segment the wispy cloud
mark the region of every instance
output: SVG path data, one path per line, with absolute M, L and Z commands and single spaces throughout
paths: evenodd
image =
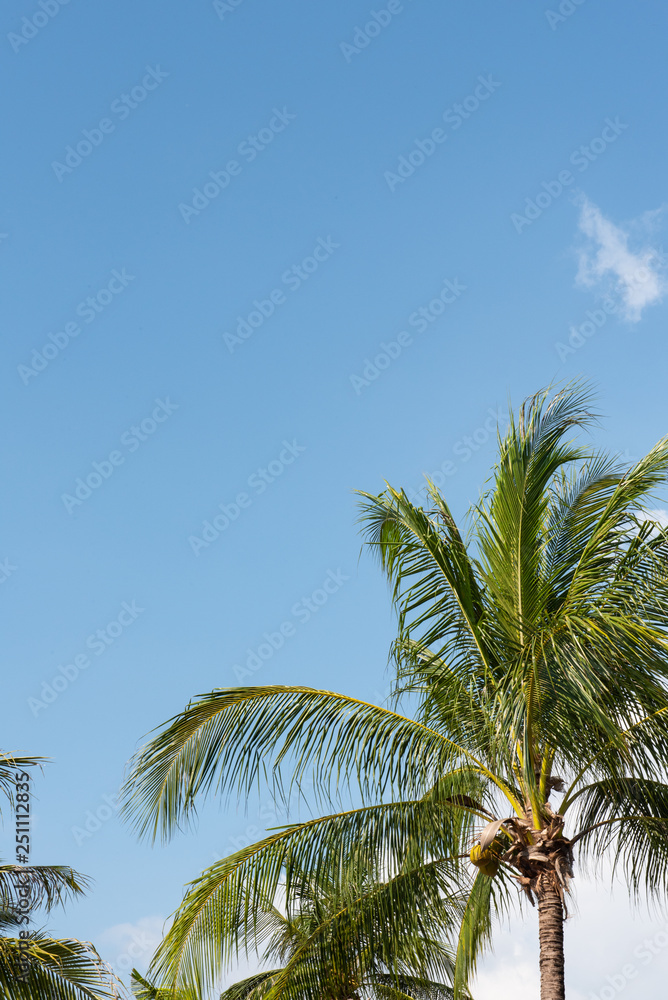
M 97 936 L 96 944 L 100 953 L 112 966 L 117 974 L 126 975 L 135 967 L 144 972 L 155 950 L 162 939 L 166 919 L 160 916 L 148 916 L 139 919 L 136 923 L 123 923 L 112 926 Z
M 149 964 L 157 948 L 169 927 L 171 922 L 160 915 L 142 917 L 133 923 L 119 923 L 104 930 L 95 937 L 95 944 L 103 960 L 107 962 L 126 985 L 130 982 L 131 969 L 136 968 L 142 974 L 146 973 Z M 216 995 L 233 984 L 269 967 L 260 958 L 252 955 L 247 956 L 241 955 L 229 967 L 214 990 Z
M 660 509 L 649 509 L 645 511 L 648 518 L 656 522 L 663 528 L 668 528 L 668 510 Z
M 661 273 L 668 259 L 661 251 L 646 242 L 649 230 L 655 227 L 662 209 L 646 213 L 639 219 L 631 223 L 627 229 L 617 226 L 604 216 L 598 207 L 583 195 L 580 201 L 579 229 L 585 238 L 585 244 L 578 250 L 579 264 L 577 283 L 587 287 L 596 287 L 617 299 L 621 315 L 632 323 L 638 322 L 645 308 L 662 300 L 668 290 L 668 283 Z M 629 238 L 639 230 L 646 244 L 635 252 L 629 249 Z

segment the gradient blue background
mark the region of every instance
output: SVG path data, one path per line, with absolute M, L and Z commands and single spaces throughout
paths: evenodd
M 255 801 L 244 811 L 204 810 L 199 832 L 160 848 L 138 843 L 115 816 L 78 847 L 72 831 L 116 789 L 140 738 L 203 690 L 235 683 L 235 666 L 334 570 L 351 578 L 257 673 L 255 683 L 300 682 L 379 699 L 387 686 L 386 656 L 394 628 L 386 585 L 367 552 L 361 556 L 354 489 L 380 490 L 385 479 L 410 489 L 450 458 L 457 465 L 444 490 L 458 516 L 477 498 L 494 457 L 491 435 L 467 462 L 452 451 L 511 398 L 515 403 L 549 381 L 583 375 L 599 385 L 605 418 L 600 443 L 637 457 L 667 430 L 665 307 L 653 307 L 636 326 L 615 320 L 562 364 L 554 348 L 597 302 L 594 294 L 575 287 L 577 212 L 569 190 L 519 235 L 509 219 L 616 115 L 629 126 L 576 183 L 617 224 L 661 206 L 666 199 L 666 5 L 658 1 L 587 0 L 553 30 L 537 0 L 413 0 L 349 63 L 340 49 L 369 18 L 370 2 L 243 1 L 221 20 L 211 3 L 70 3 L 16 53 L 6 37 L 39 9 L 35 0 L 15 0 L 2 11 L 0 78 L 4 95 L 0 269 L 3 281 L 3 488 L 0 555 L 17 568 L 1 587 L 4 662 L 2 746 L 53 760 L 36 783 L 33 861 L 70 864 L 96 879 L 90 897 L 49 920 L 56 931 L 95 940 L 114 926 L 172 913 L 184 882 L 258 820 Z M 177 207 L 271 118 L 276 106 L 297 117 L 201 214 L 186 226 Z M 136 276 L 123 293 L 27 386 L 16 370 L 75 314 L 77 303 L 105 286 L 114 267 Z M 383 174 L 442 121 L 442 112 L 471 93 L 482 73 L 502 85 L 406 182 L 391 193 Z M 341 247 L 232 355 L 221 339 L 321 238 Z M 208 549 L 195 556 L 187 539 L 246 486 L 250 474 L 278 456 L 285 438 L 307 449 Z M 27 701 L 132 599 L 146 610 L 51 706 L 34 716 Z M 349 380 L 441 289 L 444 278 L 458 278 L 467 291 L 359 395 Z M 167 395 L 179 409 L 71 515 L 61 498 Z M 105 116 L 117 126 L 81 165 L 59 182 L 51 165 Z M 124 122 L 109 114 L 110 104 L 158 64 L 169 75 Z M 12 852 L 12 818 L 5 814 L 3 854 Z

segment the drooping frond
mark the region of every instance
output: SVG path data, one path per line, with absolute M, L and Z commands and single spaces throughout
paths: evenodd
M 22 903 L 29 911 L 43 906 L 47 911 L 58 905 L 63 905 L 70 899 L 85 893 L 90 883 L 88 878 L 66 866 L 34 866 L 0 865 L 0 906 L 6 910 L 17 910 Z
M 664 896 L 668 887 L 668 784 L 639 777 L 618 777 L 582 787 L 578 796 L 578 818 L 579 831 L 574 838 L 579 842 L 582 859 L 597 862 L 606 855 L 612 858 L 612 876 L 620 870 L 630 892 L 637 897 L 642 890 L 652 896 Z
M 90 944 L 72 939 L 58 940 L 36 933 L 30 937 L 28 949 L 18 938 L 0 938 L 0 995 L 7 1000 L 102 1000 L 114 1000 L 117 996 L 115 980 Z
M 329 802 L 338 789 L 354 780 L 365 798 L 377 799 L 399 788 L 408 798 L 423 794 L 454 762 L 479 766 L 471 754 L 443 735 L 418 722 L 351 697 L 303 687 L 269 686 L 223 689 L 201 696 L 170 722 L 135 758 L 125 788 L 125 814 L 134 819 L 140 832 L 167 837 L 194 813 L 197 798 L 211 792 L 225 795 L 236 789 L 244 799 L 267 770 L 280 791 L 281 764 L 290 769 L 293 781 L 298 783 L 308 774 L 313 776 L 316 795 Z
M 137 970 L 133 968 L 131 979 L 132 994 L 138 1000 L 201 1000 L 201 996 L 198 990 L 188 987 L 178 989 L 161 987 L 150 982 L 139 974 Z M 239 1000 L 244 1000 L 240 995 Z
M 274 983 L 272 997 L 319 999 L 322 995 L 344 997 L 367 984 L 374 983 L 378 974 L 391 970 L 396 976 L 412 972 L 441 981 L 451 977 L 453 964 L 451 955 L 442 942 L 449 935 L 461 914 L 463 900 L 460 892 L 451 896 L 451 875 L 446 864 L 434 862 L 410 871 L 403 871 L 385 882 L 365 883 L 346 877 L 336 893 L 330 894 L 317 901 L 308 935 L 298 945 Z
M 272 833 L 263 840 L 209 867 L 192 883 L 152 964 L 152 977 L 162 983 L 214 983 L 228 964 L 249 948 L 254 951 L 267 947 L 276 931 L 276 920 L 272 911 L 274 900 L 284 893 L 289 905 L 296 891 L 302 897 L 304 873 L 319 884 L 341 878 L 338 867 L 345 858 L 348 881 L 354 885 L 371 866 L 379 864 L 386 873 L 396 872 L 396 880 L 371 889 L 364 899 L 374 898 L 376 916 L 385 911 L 389 928 L 403 920 L 403 928 L 419 918 L 414 905 L 410 914 L 393 914 L 392 892 L 411 887 L 415 899 L 420 901 L 426 919 L 427 887 L 432 886 L 443 896 L 454 900 L 457 895 L 459 864 L 456 857 L 431 870 L 429 857 L 449 858 L 462 838 L 462 828 L 470 840 L 474 816 L 467 808 L 423 801 L 369 807 L 297 824 Z M 269 954 L 276 957 L 275 947 Z
M 23 785 L 26 781 L 19 781 L 26 776 L 25 768 L 38 767 L 45 763 L 45 758 L 10 754 L 0 751 L 0 790 L 10 802 L 10 804 L 14 804 L 17 781 Z
M 401 974 L 391 975 L 375 975 L 368 989 L 363 991 L 380 1000 L 453 1000 L 454 992 L 452 987 L 443 983 L 418 977 Z
M 480 871 L 476 876 L 467 900 L 464 914 L 460 926 L 457 943 L 454 976 L 454 1000 L 464 1000 L 469 994 L 469 984 L 477 968 L 478 962 L 483 952 L 491 943 L 493 917 L 507 911 L 513 903 L 512 884 L 509 878 L 504 878 L 503 869 L 498 877 L 491 878 Z
M 238 982 L 224 990 L 220 996 L 220 1000 L 262 1000 L 272 989 L 281 971 L 280 968 L 259 973 Z

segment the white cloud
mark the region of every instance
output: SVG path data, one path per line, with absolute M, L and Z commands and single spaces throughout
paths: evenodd
M 668 510 L 660 509 L 649 509 L 645 511 L 645 513 L 649 519 L 655 521 L 664 528 L 668 528 Z
M 108 963 L 124 984 L 129 986 L 131 970 L 135 967 L 141 974 L 145 974 L 151 959 L 168 928 L 168 923 L 164 917 L 155 915 L 141 918 L 134 923 L 121 923 L 108 928 L 96 936 L 95 945 L 103 960 Z M 243 956 L 233 963 L 211 993 L 211 997 L 219 997 L 221 990 L 268 967 L 252 955 L 247 958 Z
M 668 283 L 660 271 L 666 264 L 666 258 L 659 249 L 646 244 L 636 252 L 632 252 L 628 245 L 631 232 L 620 228 L 604 217 L 599 208 L 583 195 L 580 204 L 579 230 L 587 240 L 579 250 L 578 283 L 587 287 L 597 287 L 603 292 L 616 298 L 622 315 L 626 320 L 635 323 L 640 320 L 643 309 L 662 300 L 668 290 Z M 646 213 L 630 225 L 632 232 L 642 231 L 645 241 L 650 230 L 655 227 L 662 209 Z
M 267 969 L 277 967 L 275 962 L 274 965 L 268 965 L 257 958 L 247 957 L 249 958 L 240 957 L 224 975 L 221 981 L 220 989 L 226 989 L 230 986 L 242 980 Z
M 569 1000 L 644 1000 L 648 997 L 663 996 L 668 968 L 668 937 L 666 915 L 650 913 L 643 907 L 636 909 L 630 904 L 626 889 L 620 880 L 616 882 L 614 891 L 610 892 L 609 869 L 600 882 L 577 878 L 573 886 L 574 896 L 569 902 L 570 915 L 565 925 L 566 991 Z M 538 916 L 536 910 L 526 905 L 523 916 L 513 916 L 511 923 L 497 928 L 494 937 L 495 950 L 483 960 L 472 993 L 476 1000 L 535 1000 L 539 993 L 538 938 Z
M 476 1000 L 537 1000 L 540 990 L 537 955 L 531 961 L 516 955 L 511 959 L 486 960 L 485 967 L 478 975 L 472 993 Z
M 165 918 L 157 915 L 140 918 L 136 923 L 120 923 L 107 929 L 97 936 L 95 944 L 103 959 L 110 963 L 116 973 L 129 981 L 129 974 L 135 966 L 141 973 L 145 971 L 155 950 L 162 939 L 165 926 Z

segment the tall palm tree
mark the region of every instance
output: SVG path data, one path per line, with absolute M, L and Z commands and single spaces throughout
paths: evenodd
M 316 878 L 288 863 L 280 908 L 267 898 L 263 909 L 255 908 L 252 923 L 239 918 L 254 896 L 253 890 L 239 884 L 239 896 L 221 906 L 209 902 L 221 878 L 216 866 L 202 874 L 192 885 L 152 963 L 149 976 L 164 983 L 186 947 L 198 947 L 202 960 L 207 953 L 213 960 L 210 979 L 203 979 L 197 960 L 186 963 L 194 985 L 187 986 L 183 975 L 180 986 L 157 987 L 134 972 L 135 993 L 142 1000 L 190 1000 L 201 997 L 220 969 L 213 955 L 233 957 L 242 949 L 246 956 L 276 966 L 259 971 L 223 991 L 220 1000 L 264 1000 L 269 997 L 290 1000 L 361 1000 L 452 1000 L 453 956 L 439 940 L 452 929 L 453 918 L 463 912 L 463 898 L 458 891 L 453 899 L 445 864 L 436 864 L 421 871 L 420 910 L 413 913 L 405 900 L 415 897 L 414 877 L 409 870 L 386 881 L 373 876 L 354 857 L 339 864 L 330 853 L 328 869 L 321 866 Z M 222 862 L 224 867 L 237 864 L 234 857 Z
M 446 860 L 452 865 L 467 847 L 476 872 L 458 934 L 455 989 L 461 993 L 491 935 L 493 914 L 521 897 L 538 906 L 542 1000 L 564 1000 L 563 923 L 575 861 L 611 859 L 633 893 L 663 894 L 668 888 L 668 714 L 667 683 L 668 536 L 646 510 L 668 477 L 668 438 L 630 468 L 571 439 L 595 420 L 587 390 L 573 384 L 552 395 L 543 391 L 526 402 L 499 442 L 499 457 L 486 493 L 469 514 L 470 536 L 465 540 L 442 494 L 429 483 L 427 510 L 412 504 L 404 492 L 389 487 L 378 496 L 362 494 L 366 537 L 391 582 L 400 625 L 393 651 L 397 674 L 396 694 L 416 706 L 413 718 L 342 695 L 293 685 L 221 689 L 199 697 L 161 730 L 135 758 L 126 789 L 128 810 L 142 832 L 169 835 L 194 814 L 197 799 L 211 792 L 247 796 L 265 772 L 280 795 L 288 773 L 298 785 L 310 772 L 321 800 L 334 802 L 344 781 L 354 789 L 362 803 L 285 828 L 241 853 L 220 872 L 216 903 L 224 908 L 228 890 L 240 876 L 248 880 L 256 908 L 261 895 L 277 885 L 276 869 L 295 863 L 316 872 L 331 852 L 355 848 L 364 858 L 382 857 L 391 870 Z

